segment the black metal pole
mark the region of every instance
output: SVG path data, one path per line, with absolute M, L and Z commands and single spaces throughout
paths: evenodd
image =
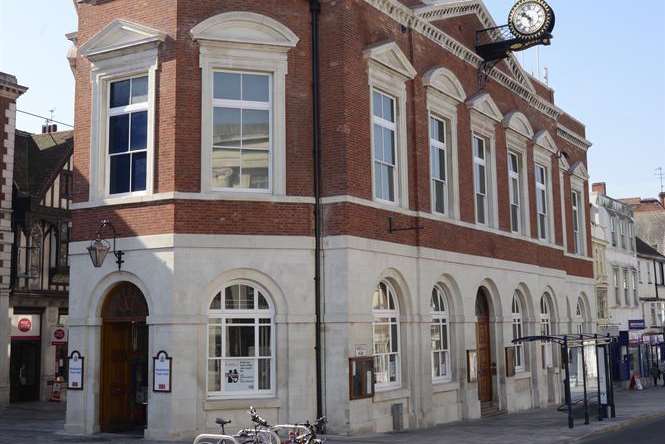
M 600 370 L 599 353 L 598 339 L 598 335 L 594 333 L 594 345 L 596 353 L 596 365 L 597 387 L 597 391 L 598 413 L 598 421 L 602 421 L 603 417 L 601 398 Z
M 582 335 L 580 335 L 580 340 L 582 341 L 581 352 L 582 363 L 583 377 L 584 401 L 585 421 L 585 425 L 589 425 L 588 397 L 587 394 L 587 380 L 586 369 L 585 354 L 585 350 L 584 339 Z
M 565 368 L 565 398 L 567 406 L 568 416 L 568 425 L 571 430 L 574 426 L 572 408 L 572 404 L 570 386 L 570 377 L 569 362 L 568 349 L 567 336 L 565 336 L 563 344 L 563 357 Z
M 312 143 L 314 174 L 313 182 L 315 200 L 314 213 L 315 249 L 315 311 L 316 323 L 315 327 L 316 381 L 316 398 L 317 418 L 323 417 L 323 391 L 321 330 L 322 326 L 321 313 L 322 294 L 321 271 L 321 256 L 322 252 L 321 243 L 322 234 L 321 181 L 322 168 L 320 154 L 320 99 L 319 44 L 320 40 L 319 33 L 319 18 L 321 6 L 319 0 L 310 0 L 312 51 L 312 121 L 313 125 L 312 132 Z
M 614 396 L 613 381 L 613 376 L 610 370 L 608 381 L 609 390 L 609 394 L 610 408 L 610 417 L 615 418 L 616 416 Z M 608 355 L 606 358 L 608 362 L 607 368 L 609 371 L 610 364 L 609 360 L 610 360 L 609 354 L 613 345 L 614 341 L 610 339 L 610 336 L 608 332 L 607 337 L 610 342 L 607 346 L 607 351 Z

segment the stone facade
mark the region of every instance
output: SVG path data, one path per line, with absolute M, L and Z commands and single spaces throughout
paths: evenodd
M 393 412 L 401 411 L 404 427 L 413 428 L 481 416 L 478 383 L 468 381 L 467 351 L 475 351 L 478 292 L 487 298 L 491 361 L 489 404 L 500 410 L 515 411 L 561 402 L 560 356 L 545 360 L 540 343 L 523 346 L 515 375 L 507 376 L 506 354 L 518 323 L 523 335 L 540 334 L 546 326 L 553 333 L 594 330 L 595 306 L 588 192 L 584 126 L 553 105 L 553 91 L 526 75 L 513 58 L 497 66 L 483 91 L 476 85 L 478 58 L 473 51 L 474 32 L 493 21 L 480 0 L 462 9 L 391 0 L 321 1 L 320 41 L 323 240 L 322 306 L 323 406 L 332 432 L 393 431 Z M 247 425 L 246 409 L 251 403 L 271 422 L 301 421 L 316 414 L 313 181 L 312 154 L 312 41 L 309 2 L 298 0 L 228 1 L 154 7 L 159 1 L 78 2 L 79 30 L 75 38 L 76 116 L 74 233 L 71 246 L 70 347 L 86 356 L 85 390 L 69 394 L 66 429 L 88 434 L 99 430 L 103 324 L 102 309 L 106 296 L 119 282 L 130 282 L 140 289 L 148 303 L 149 356 L 166 349 L 174 360 L 172 393 L 148 393 L 147 437 L 169 439 L 188 438 L 198 432 L 215 429 L 214 417 L 229 416 L 236 426 Z M 214 295 L 235 284 L 255 286 L 270 297 L 274 324 L 274 383 L 268 392 L 239 398 L 210 388 L 209 335 Z M 215 188 L 213 174 L 233 172 L 215 170 L 212 103 L 231 106 L 211 92 L 215 72 L 270 73 L 271 153 L 267 192 Z M 146 191 L 117 196 L 108 192 L 105 91 L 109 83 L 137 75 L 147 76 L 148 162 Z M 349 400 L 349 358 L 374 353 L 380 311 L 394 325 L 388 369 L 376 375 L 380 382 L 372 399 Z M 433 117 L 446 124 L 447 211 L 438 214 L 432 193 L 430 124 Z M 113 221 L 126 261 L 121 271 L 108 259 L 102 268 L 93 269 L 86 250 L 102 218 Z M 378 137 L 372 122 L 384 123 L 392 133 L 394 183 L 389 201 L 377 197 L 377 161 L 373 157 Z M 474 151 L 481 138 L 487 145 L 487 220 L 477 224 Z M 446 321 L 445 374 L 434 375 L 431 326 Z M 519 223 L 511 219 L 510 153 L 518 157 Z M 377 121 L 377 92 L 393 105 L 392 117 Z M 384 311 L 373 298 L 381 282 L 395 298 Z M 433 314 L 431 302 L 434 287 L 444 295 L 447 309 Z M 546 173 L 541 188 L 536 173 L 539 164 Z

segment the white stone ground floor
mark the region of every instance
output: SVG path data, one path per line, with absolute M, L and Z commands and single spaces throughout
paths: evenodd
M 558 403 L 562 399 L 560 357 L 535 342 L 524 346 L 521 363 L 514 376 L 506 377 L 505 348 L 510 346 L 516 322 L 521 324 L 521 336 L 541 334 L 546 322 L 551 334 L 594 329 L 593 280 L 571 277 L 561 271 L 493 259 L 343 236 L 324 240 L 323 279 L 323 348 L 324 408 L 333 434 L 393 431 L 393 406 L 400 403 L 404 428 L 420 428 L 452 421 L 481 417 L 478 382 L 468 382 L 468 351 L 476 351 L 479 290 L 484 296 L 488 310 L 491 380 L 485 388 L 496 408 L 511 412 Z M 93 269 L 86 250 L 87 243 L 72 243 L 69 315 L 69 351 L 78 350 L 85 359 L 84 388 L 68 392 L 66 432 L 90 434 L 99 431 L 102 375 L 108 363 L 102 359 L 103 305 L 118 283 L 129 282 L 138 287 L 147 304 L 148 354 L 151 358 L 163 349 L 172 357 L 172 390 L 168 393 L 154 392 L 151 381 L 147 396 L 146 438 L 175 440 L 190 438 L 198 432 L 216 429 L 214 421 L 219 415 L 231 418 L 238 427 L 247 423 L 246 409 L 253 404 L 269 422 L 303 421 L 316 415 L 314 252 L 313 238 L 278 236 L 231 236 L 163 235 L 120 239 L 117 247 L 127 253 L 121 272 L 109 256 L 101 269 Z M 269 325 L 271 334 L 257 333 L 257 361 L 265 361 L 253 394 L 225 391 L 225 373 L 220 386 L 210 382 L 221 373 L 211 362 L 220 352 L 238 356 L 228 342 L 233 333 L 223 333 L 221 345 L 215 342 L 213 332 L 218 322 L 230 323 L 223 303 L 216 306 L 215 297 L 234 284 L 256 288 L 268 301 L 256 320 L 257 332 Z M 386 318 L 394 325 L 389 334 L 390 359 L 388 383 L 378 387 L 373 398 L 349 401 L 349 358 L 376 350 L 378 322 Z M 447 327 L 447 376 L 433 379 L 432 323 L 444 319 Z M 375 291 L 380 283 L 387 285 L 396 300 L 387 310 L 376 309 Z M 432 312 L 432 294 L 435 286 L 445 299 L 445 314 Z M 518 300 L 519 314 L 515 315 L 514 300 Z

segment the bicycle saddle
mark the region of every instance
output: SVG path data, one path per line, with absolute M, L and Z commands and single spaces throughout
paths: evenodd
M 220 418 L 216 418 L 216 424 L 221 425 L 227 425 L 231 423 L 233 421 L 229 420 L 225 420 L 224 418 L 218 417 Z

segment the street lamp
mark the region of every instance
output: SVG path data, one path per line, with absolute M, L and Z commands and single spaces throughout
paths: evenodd
M 116 262 L 119 271 L 124 261 L 122 257 L 126 254 L 122 251 L 116 249 L 116 243 L 117 233 L 112 223 L 108 220 L 102 220 L 96 234 L 96 239 L 92 241 L 90 246 L 87 249 L 94 267 L 97 268 L 101 268 L 108 253 L 111 249 L 110 243 L 105 239 L 102 238 L 102 233 L 105 227 L 109 227 L 113 233 L 113 253 L 116 258 Z

